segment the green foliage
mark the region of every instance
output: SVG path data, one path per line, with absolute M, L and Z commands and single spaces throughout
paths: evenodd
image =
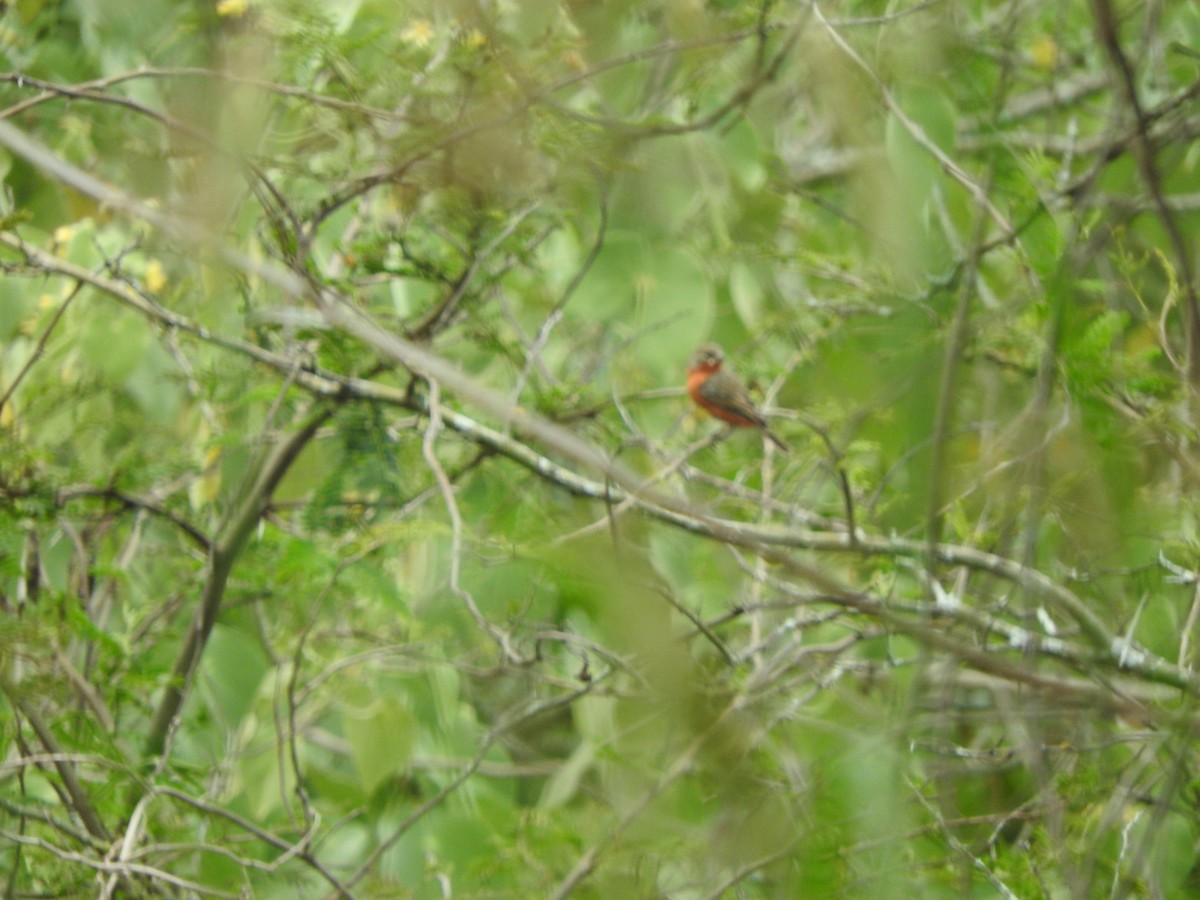
M 570 2 L 147 2 L 21 0 L 0 11 L 2 121 L 45 146 L 31 156 L 0 135 L 0 880 L 6 895 L 793 897 L 1195 895 L 1198 883 L 1195 772 L 1197 335 L 1194 80 L 1200 17 L 1190 3 L 1111 10 L 1143 114 L 1139 124 L 1103 33 L 1109 4 L 787 4 L 724 0 Z M 767 451 L 753 428 L 712 441 L 719 424 L 693 410 L 681 389 L 692 348 L 715 339 L 793 452 Z M 355 327 L 397 335 L 463 374 L 445 379 Z M 60 162 L 113 188 L 97 194 Z

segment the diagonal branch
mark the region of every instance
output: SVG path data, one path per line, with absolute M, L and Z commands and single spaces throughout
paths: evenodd
M 1098 36 L 1113 67 L 1120 92 L 1134 117 L 1136 126 L 1132 142 L 1133 154 L 1140 173 L 1174 250 L 1187 302 L 1185 318 L 1187 349 L 1186 372 L 1189 383 L 1193 388 L 1200 388 L 1200 302 L 1188 242 L 1165 195 L 1150 133 L 1151 124 L 1139 99 L 1132 67 L 1121 46 L 1116 18 L 1110 0 L 1092 0 Z
M 818 5 L 814 4 L 813 11 L 835 45 L 855 63 L 874 84 L 888 110 L 904 128 L 912 139 L 936 161 L 945 173 L 960 184 L 1000 229 L 1006 239 L 1014 234 L 1014 227 L 988 196 L 984 188 L 942 150 L 927 134 L 920 124 L 908 116 L 882 80 L 824 16 Z
M 330 404 L 322 404 L 287 438 L 275 446 L 260 468 L 256 480 L 241 503 L 226 520 L 208 556 L 199 606 L 172 673 L 171 679 L 154 715 L 144 749 L 146 757 L 155 757 L 164 751 L 168 734 L 188 692 L 194 674 L 220 610 L 228 578 L 250 535 L 266 510 L 271 496 L 288 469 L 319 428 L 332 414 L 334 407 Z
M 78 776 L 72 757 L 63 751 L 55 735 L 36 708 L 22 694 L 21 687 L 11 684 L 5 676 L 0 682 L 0 690 L 28 722 L 48 755 L 52 758 L 64 788 L 70 800 L 70 805 L 91 836 L 107 841 L 110 836 L 105 825 Z
M 1200 677 L 1126 645 L 1082 599 L 1045 575 L 1010 560 L 966 548 L 950 548 L 883 539 L 852 541 L 846 534 L 798 534 L 793 528 L 754 525 L 714 518 L 687 502 L 648 487 L 645 477 L 570 430 L 528 410 L 513 407 L 508 396 L 482 384 L 443 357 L 387 331 L 340 294 L 315 285 L 272 262 L 254 259 L 226 245 L 220 238 L 172 215 L 153 210 L 129 195 L 99 181 L 0 120 L 0 143 L 49 173 L 128 216 L 142 219 L 173 236 L 194 242 L 232 268 L 272 286 L 294 302 L 314 302 L 327 326 L 358 338 L 385 359 L 398 364 L 454 393 L 461 401 L 488 413 L 506 425 L 505 434 L 443 408 L 442 421 L 480 445 L 493 447 L 538 474 L 577 494 L 613 502 L 632 495 L 647 514 L 708 538 L 743 547 L 780 564 L 799 577 L 855 609 L 863 605 L 863 596 L 820 568 L 794 559 L 794 549 L 802 548 L 900 554 L 931 552 L 941 561 L 966 554 L 971 562 L 1047 597 L 1071 616 L 1110 665 L 1192 692 L 1200 692 Z M 204 601 L 195 627 L 176 669 L 176 679 L 159 708 L 147 749 L 152 753 L 162 750 L 171 722 L 182 702 L 184 687 L 206 639 L 233 561 L 260 513 L 266 494 L 253 492 L 210 557 Z M 369 395 L 410 409 L 422 399 L 364 380 L 295 370 L 294 361 L 286 363 L 299 386 L 331 399 Z M 994 665 L 985 655 L 939 638 L 937 632 L 904 622 L 883 608 L 869 605 L 869 613 L 933 646 L 949 650 L 973 665 Z M 506 434 L 508 428 L 585 469 L 603 476 L 603 480 L 589 479 Z M 276 452 L 285 451 L 297 440 L 296 453 L 330 412 L 327 406 Z M 267 464 L 256 491 L 268 480 L 272 486 L 283 473 Z M 272 355 L 257 349 L 255 357 L 272 364 Z M 95 276 L 82 271 L 79 276 L 90 283 Z M 147 314 L 160 315 L 156 309 L 145 308 Z

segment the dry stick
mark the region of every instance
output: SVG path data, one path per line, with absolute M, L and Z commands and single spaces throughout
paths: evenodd
M 540 353 L 547 343 L 552 331 L 564 315 L 565 307 L 594 264 L 603 248 L 607 236 L 608 222 L 608 206 L 607 189 L 602 185 L 599 208 L 599 221 L 592 246 L 577 270 L 568 283 L 550 313 L 542 323 L 534 337 L 528 352 L 526 365 L 517 380 L 512 390 L 512 404 L 516 405 L 533 368 L 537 366 L 544 372 L 545 370 L 540 361 Z
M 0 245 L 20 253 L 28 263 L 43 272 L 52 272 L 96 288 L 150 319 L 170 328 L 188 333 L 208 343 L 243 354 L 249 358 L 286 373 L 297 367 L 296 358 L 273 353 L 249 342 L 220 335 L 179 314 L 161 307 L 141 295 L 127 284 L 102 276 L 25 242 L 13 234 L 0 231 Z M 286 365 L 280 367 L 280 360 L 286 360 Z M 153 507 L 147 507 L 152 512 L 158 512 Z
M 0 120 L 0 143 L 53 178 L 96 200 L 103 205 L 134 220 L 141 220 L 182 241 L 210 254 L 237 271 L 253 276 L 295 298 L 304 297 L 312 292 L 304 278 L 275 264 L 258 260 L 245 253 L 232 249 L 207 228 L 185 221 L 173 214 L 155 209 L 127 193 L 108 184 L 58 156 L 41 143 L 6 121 Z M 90 283 L 93 276 L 85 270 L 80 270 L 82 279 Z
M 582 854 L 551 896 L 555 900 L 567 897 L 596 869 L 602 852 L 617 841 L 626 828 L 648 808 L 651 802 L 687 771 L 707 740 L 730 714 L 735 713 L 746 698 L 742 695 L 735 699 L 704 733 L 697 736 L 684 750 L 671 766 L 639 800 L 625 811 L 599 842 L 593 844 Z M 1061 685 L 1059 680 L 1038 675 L 1020 667 L 989 657 L 982 651 L 972 650 L 967 653 L 952 651 L 977 668 L 997 674 L 1003 673 L 1012 680 L 1042 689 L 1053 690 Z M 927 627 L 914 627 L 893 614 L 880 603 L 863 597 L 847 599 L 849 604 L 882 620 L 887 624 L 914 635 L 918 634 L 929 645 L 945 649 L 958 643 Z M 787 556 L 773 551 L 766 555 L 774 562 L 806 578 L 812 576 L 809 568 Z M 1100 689 L 1094 689 L 1092 698 L 1107 700 L 1113 708 L 1128 712 L 1141 709 L 1140 705 L 1106 695 L 1102 698 Z
M 115 720 L 96 686 L 77 669 L 61 648 L 55 647 L 53 651 L 54 661 L 53 665 L 61 670 L 68 682 L 72 684 L 80 696 L 81 707 L 88 709 L 104 733 L 111 736 L 124 753 L 127 750 L 116 731 Z
M 1133 71 L 1121 47 L 1116 20 L 1110 0 L 1092 0 L 1098 35 L 1115 71 L 1119 87 L 1137 123 L 1133 146 L 1135 160 L 1175 252 L 1187 301 L 1186 329 L 1187 339 L 1187 375 L 1189 383 L 1194 389 L 1200 386 L 1200 304 L 1189 247 L 1176 218 L 1165 198 L 1149 132 L 1150 123 L 1138 97 Z
M 853 542 L 857 534 L 856 516 L 852 491 L 846 470 L 843 464 L 844 454 L 833 443 L 824 425 L 816 420 L 801 413 L 796 417 L 818 436 L 826 447 L 841 492 L 846 518 L 846 531 Z
M 169 786 L 159 786 L 153 789 L 156 794 L 173 798 L 200 811 L 227 821 L 268 845 L 282 851 L 282 855 L 271 863 L 263 864 L 272 872 L 292 859 L 300 859 L 321 875 L 336 891 L 343 900 L 350 900 L 353 896 L 345 886 L 316 859 L 308 845 L 311 839 L 311 829 L 302 836 L 300 842 L 292 843 L 280 838 L 251 821 L 230 810 L 201 800 Z
M 753 646 L 757 646 L 762 642 L 765 619 L 765 611 L 761 608 L 762 594 L 767 578 L 767 563 L 760 557 L 756 556 L 750 589 L 751 610 L 748 616 L 750 641 Z M 768 522 L 771 515 L 771 505 L 774 499 L 775 485 L 774 448 L 764 432 L 762 443 L 764 450 L 761 472 L 761 492 L 758 513 L 759 521 Z M 801 354 L 797 351 L 792 354 L 787 364 L 771 383 L 763 398 L 765 405 L 773 405 L 778 392 L 801 358 Z M 751 659 L 754 670 L 759 672 L 765 661 L 759 654 L 752 653 L 742 657 Z M 767 4 L 760 9 L 760 15 L 765 15 Z M 853 536 L 853 526 L 849 531 Z
M 516 213 L 505 226 L 484 248 L 470 254 L 469 262 L 452 284 L 449 291 L 443 300 L 426 312 L 418 322 L 407 330 L 413 340 L 426 341 L 446 327 L 458 308 L 476 274 L 484 262 L 504 240 L 508 238 L 517 228 L 536 208 L 539 203 L 535 201 Z
M 975 868 L 979 870 L 998 893 L 1007 900 L 1018 900 L 1017 896 L 981 858 L 975 854 L 957 838 L 938 809 L 931 803 L 911 780 L 906 778 L 907 783 L 913 794 L 933 819 L 942 834 L 952 849 L 964 857 Z
M 91 836 L 107 842 L 110 838 L 108 830 L 91 801 L 90 796 L 78 778 L 72 757 L 63 752 L 54 733 L 43 719 L 40 713 L 25 697 L 21 686 L 10 684 L 5 675 L 0 680 L 0 689 L 12 705 L 29 723 L 41 744 L 52 759 L 70 801 L 70 805 Z
M 737 661 L 732 653 L 725 644 L 705 622 L 701 617 L 689 609 L 687 605 L 674 596 L 669 588 L 659 583 L 646 586 L 652 591 L 660 596 L 691 623 L 698 633 L 702 634 L 718 651 L 730 667 L 736 666 Z
M 288 760 L 295 781 L 294 792 L 299 800 L 303 812 L 306 836 L 303 843 L 307 849 L 308 839 L 315 830 L 320 819 L 320 814 L 314 811 L 308 791 L 305 785 L 304 770 L 301 764 L 298 743 L 300 732 L 297 715 L 300 704 L 297 698 L 297 690 L 307 642 L 325 605 L 325 600 L 332 591 L 342 571 L 349 563 L 343 558 L 310 609 L 310 620 L 302 629 L 291 659 L 290 671 L 284 689 L 287 706 L 287 731 L 280 736 L 287 742 Z M 281 790 L 281 799 L 291 821 L 295 824 L 296 820 L 292 805 Z M 281 759 L 279 769 L 283 771 L 284 765 Z
M 136 79 L 177 79 L 194 78 L 223 81 L 233 85 L 254 87 L 264 92 L 302 100 L 307 105 L 316 105 L 367 117 L 382 119 L 397 118 L 391 111 L 369 107 L 364 104 L 338 99 L 293 86 L 240 75 L 227 70 L 192 67 L 139 67 L 139 68 L 103 78 L 71 85 L 62 85 L 16 73 L 0 73 L 0 83 L 8 82 L 19 88 L 26 86 L 37 88 L 41 93 L 0 110 L 0 118 L 10 118 L 38 105 L 61 97 L 100 100 L 111 100 L 111 95 L 104 93 L 108 88 Z
M 78 86 L 61 86 L 23 76 L 10 76 L 5 80 L 16 81 L 19 87 L 25 82 L 45 89 L 42 94 L 0 111 L 0 119 L 10 118 L 35 105 L 57 97 L 80 100 L 88 100 L 101 104 L 115 105 L 140 114 L 164 126 L 167 130 L 183 135 L 219 156 L 227 158 L 251 174 L 251 189 L 257 194 L 264 189 L 277 207 L 286 213 L 290 226 L 298 232 L 301 223 L 287 205 L 281 193 L 254 162 L 244 155 L 228 150 L 206 132 L 128 97 L 96 91 L 93 87 L 115 84 L 134 76 L 130 75 L 119 75 Z M 265 197 L 258 195 L 268 216 L 272 215 Z
M 107 843 L 91 836 L 83 829 L 74 827 L 73 823 L 45 812 L 46 805 L 40 803 L 36 808 L 21 805 L 0 797 L 0 810 L 19 820 L 19 824 L 23 827 L 29 822 L 37 822 L 83 846 L 102 854 L 109 848 Z M 54 756 L 43 754 L 36 754 L 31 756 L 23 756 L 10 762 L 6 768 L 24 769 L 26 763 L 31 766 L 40 766 L 53 760 Z M 102 759 L 92 760 L 88 754 L 67 754 L 72 761 L 82 763 L 92 761 L 102 764 L 108 761 Z M 16 896 L 10 886 L 4 897 Z M 17 875 L 24 874 L 27 870 L 23 867 L 18 870 Z M 14 882 L 10 876 L 10 885 Z M 10 865 L 15 862 L 10 858 Z M 25 777 L 23 772 L 19 777 Z
M 521 713 L 495 725 L 484 737 L 476 753 L 449 782 L 414 810 L 379 844 L 346 882 L 346 887 L 353 887 L 368 874 L 382 856 L 428 813 L 442 804 L 449 795 L 455 791 L 482 766 L 485 757 L 495 743 L 509 731 L 523 723 L 543 714 L 550 710 L 569 706 L 593 690 L 598 681 L 592 681 L 562 696 L 533 704 Z
M 442 422 L 473 441 L 496 452 L 578 496 L 631 506 L 636 502 L 638 490 L 628 493 L 610 483 L 590 480 L 530 449 L 527 445 L 443 405 Z M 1115 650 L 1115 640 L 1099 619 L 1082 600 L 1041 573 L 1006 558 L 968 548 L 943 543 L 935 550 L 944 563 L 971 567 L 1017 583 L 1064 610 L 1082 625 L 1092 643 L 1105 650 Z M 822 551 L 849 552 L 905 557 L 919 556 L 923 551 L 918 543 L 896 538 L 861 538 L 860 546 L 838 534 L 713 520 L 737 531 L 744 541 Z M 295 375 L 298 385 L 319 396 L 360 398 L 426 411 L 421 399 L 401 390 L 361 379 L 338 377 L 325 373 L 301 371 Z M 141 298 L 127 293 L 124 286 L 92 276 L 90 283 L 152 316 L 157 316 L 173 326 L 246 355 L 283 373 L 295 372 L 294 360 L 236 340 L 214 337 L 183 318 L 146 306 Z M 709 537 L 715 537 L 694 511 L 682 516 L 643 501 L 643 511 L 666 522 Z M 1177 671 L 1155 672 L 1153 658 L 1146 666 L 1128 666 L 1163 682 L 1181 686 L 1190 674 Z M 60 270 L 65 264 L 49 255 L 25 246 L 23 250 L 41 264 Z M 650 486 L 639 478 L 638 488 L 644 490 Z M 77 268 L 66 266 L 65 271 L 74 276 Z
M 941 530 L 940 497 L 938 474 L 945 462 L 945 443 L 950 425 L 950 411 L 955 374 L 966 340 L 967 320 L 974 291 L 974 276 L 978 263 L 980 241 L 975 242 L 976 250 L 969 254 L 962 275 L 961 288 L 944 357 L 932 440 L 933 460 L 931 466 L 933 478 L 927 525 L 928 536 L 931 546 L 939 543 Z M 1015 232 L 1007 219 L 995 206 L 982 188 L 929 138 L 919 124 L 907 116 L 880 79 L 861 56 L 845 41 L 814 4 L 815 14 L 834 43 L 873 81 L 888 109 L 917 143 L 936 160 L 944 171 L 963 186 L 974 199 L 981 212 L 986 212 L 1007 236 Z M 976 227 L 977 236 L 981 238 L 986 227 L 985 218 L 982 214 Z
M 790 856 L 801 841 L 805 839 L 805 836 L 798 828 L 780 849 L 742 865 L 732 871 L 728 876 L 711 888 L 709 892 L 703 896 L 703 900 L 719 900 L 723 897 L 728 896 L 727 892 L 760 870 L 765 868 Z
M 200 529 L 157 502 L 141 498 L 115 488 L 98 488 L 87 486 L 78 486 L 60 489 L 55 496 L 55 506 L 61 506 L 72 500 L 79 498 L 94 498 L 112 501 L 118 503 L 126 509 L 137 510 L 164 519 L 184 534 L 189 541 L 198 549 L 206 553 L 211 549 L 212 541 Z
M 1194 721 L 1177 735 L 1176 745 L 1171 756 L 1169 775 L 1158 797 L 1152 798 L 1148 804 L 1150 821 L 1142 831 L 1127 870 L 1128 874 L 1122 877 L 1124 890 L 1114 890 L 1114 896 L 1132 895 L 1135 884 L 1153 883 L 1154 872 L 1147 869 L 1147 859 L 1156 849 L 1155 844 L 1163 838 L 1162 830 L 1167 816 L 1173 813 L 1175 805 L 1181 801 L 1190 804 L 1192 800 L 1192 774 L 1194 770 L 1195 741 L 1200 727 Z M 1163 850 L 1160 844 L 1158 848 L 1160 861 Z
M 413 358 L 415 360 L 419 360 L 419 356 L 416 356 L 414 353 Z M 536 431 L 535 428 L 530 427 L 530 431 Z M 227 259 L 230 258 L 227 256 L 228 255 L 223 253 L 222 256 L 226 256 Z M 413 349 L 411 348 L 405 348 L 411 350 Z M 254 266 L 255 269 L 258 266 Z M 426 362 L 429 360 L 425 360 Z M 594 461 L 594 456 L 593 459 Z
M 825 18 L 818 5 L 814 3 L 812 8 L 817 19 L 824 27 L 831 39 L 866 75 L 878 89 L 886 107 L 896 118 L 912 139 L 936 160 L 943 171 L 964 187 L 980 207 L 984 209 L 1005 235 L 1009 238 L 1015 233 L 1012 224 L 992 202 L 985 191 L 927 135 L 922 127 L 904 112 L 880 78 L 853 48 L 841 36 L 831 22 Z
M 642 495 L 642 510 L 651 516 L 709 538 L 722 539 L 706 523 L 717 522 L 743 546 L 762 544 L 812 550 L 912 557 L 925 552 L 920 544 L 897 538 L 862 538 L 859 546 L 839 534 L 741 523 L 707 518 L 685 504 L 674 504 L 688 511 L 682 514 L 646 501 Z M 467 416 L 443 407 L 443 422 L 467 438 L 502 455 L 573 494 L 610 503 L 632 500 L 647 488 L 638 474 L 633 492 L 626 492 L 610 483 L 591 480 L 531 449 L 528 445 Z M 1024 586 L 1065 611 L 1082 626 L 1091 643 L 1105 651 L 1115 651 L 1115 640 L 1101 619 L 1076 595 L 1039 572 L 1008 559 L 971 548 L 942 544 L 935 551 L 946 564 L 969 566 Z M 286 374 L 295 371 L 295 360 L 248 343 L 215 335 L 182 317 L 152 305 L 122 285 L 103 278 L 27 245 L 9 235 L 0 234 L 0 242 L 19 250 L 38 265 L 85 281 L 150 317 L 241 354 Z M 425 412 L 422 399 L 398 389 L 361 379 L 301 370 L 295 374 L 296 384 L 319 396 L 361 398 Z M 1200 685 L 1190 671 L 1160 667 L 1158 659 L 1148 656 L 1145 665 L 1125 663 L 1128 668 L 1158 681 L 1179 687 Z M 502 400 L 490 404 L 486 389 L 477 388 L 467 397 L 492 410 L 510 411 Z M 595 457 L 602 472 L 611 464 L 607 457 Z M 561 428 L 546 423 L 547 428 L 561 433 Z M 578 459 L 569 449 L 564 455 Z
M 569 895 L 595 868 L 604 849 L 615 842 L 624 830 L 648 808 L 650 804 L 688 770 L 711 735 L 718 733 L 729 716 L 737 712 L 741 705 L 740 698 L 735 698 L 704 732 L 696 736 L 672 764 L 635 804 L 624 812 L 600 842 L 593 844 L 580 856 L 575 865 L 550 896 L 554 900 L 561 900 Z
M 0 397 L 0 412 L 11 399 L 20 384 L 44 352 L 50 336 L 73 301 L 78 295 L 83 286 L 83 282 L 77 281 L 57 309 L 36 343 L 34 348 L 25 362 L 15 375 L 5 391 Z
M 1181 634 L 1177 666 L 1186 671 L 1191 671 L 1193 667 L 1189 661 L 1190 651 L 1190 640 L 1198 621 L 1200 621 L 1200 579 L 1198 579 L 1194 588 L 1192 602 L 1184 625 Z
M 256 480 L 242 503 L 228 518 L 208 557 L 200 603 L 172 673 L 170 681 L 154 715 L 144 749 L 146 757 L 155 757 L 163 752 L 168 734 L 190 687 L 191 680 L 219 613 L 229 575 L 247 540 L 266 509 L 271 495 L 294 460 L 333 412 L 333 406 L 324 403 L 295 432 L 275 446 L 259 470 Z
M 462 586 L 460 577 L 463 548 L 463 520 L 454 495 L 454 487 L 436 455 L 435 446 L 438 434 L 442 428 L 442 419 L 440 397 L 440 386 L 436 380 L 429 380 L 429 422 L 422 439 L 422 454 L 428 467 L 433 474 L 451 522 L 451 537 L 450 560 L 448 579 L 450 591 L 461 600 L 477 625 L 497 643 L 507 662 L 520 666 L 524 661 L 512 647 L 508 633 L 489 622 L 478 606 L 472 594 Z
M 688 503 L 643 488 L 643 477 L 568 430 L 526 410 L 512 408 L 507 397 L 478 383 L 446 360 L 387 331 L 329 291 L 318 292 L 305 279 L 270 262 L 254 259 L 230 248 L 204 230 L 150 208 L 71 165 L 6 122 L 0 121 L 0 143 L 60 180 L 130 216 L 139 217 L 174 236 L 194 242 L 236 270 L 255 277 L 295 300 L 309 300 L 317 304 L 326 322 L 358 337 L 382 355 L 425 377 L 434 378 L 465 401 L 483 409 L 549 449 L 607 476 L 604 484 L 587 479 L 519 442 L 466 416 L 442 409 L 443 420 L 469 438 L 499 451 L 544 478 L 549 478 L 574 493 L 604 500 L 614 499 L 612 481 L 637 498 L 648 514 L 703 536 L 776 556 L 773 545 L 904 555 L 914 552 L 908 542 L 879 539 L 852 544 L 846 536 L 794 532 L 783 528 L 764 528 L 708 517 Z M 961 559 L 1030 588 L 1064 608 L 1112 663 L 1118 658 L 1118 643 L 1102 619 L 1077 596 L 1043 574 L 1006 559 L 966 548 L 938 545 L 931 550 L 941 561 Z M 308 389 L 329 397 L 374 396 L 410 408 L 420 400 L 361 379 L 331 377 L 300 371 L 295 380 Z M 1141 660 L 1127 660 L 1124 668 L 1189 691 L 1200 691 L 1200 679 L 1147 653 Z M 816 566 L 803 566 L 787 557 L 795 566 L 792 571 L 843 602 L 863 598 Z M 936 643 L 964 658 L 979 658 L 969 648 L 941 639 Z M 273 365 L 276 356 L 256 348 L 251 355 Z M 159 315 L 152 305 L 142 303 L 146 312 Z M 83 270 L 80 275 L 93 284 L 95 277 Z M 7 235 L 0 235 L 0 242 L 14 243 Z
M 78 864 L 101 873 L 112 873 L 131 881 L 134 876 L 162 881 L 175 887 L 194 894 L 239 900 L 242 895 L 220 890 L 180 877 L 162 869 L 137 863 L 111 862 L 64 849 L 40 838 L 0 831 L 0 838 L 17 844 L 36 847 L 52 854 L 65 862 Z M 130 896 L 146 896 L 144 891 L 134 889 L 133 884 L 127 884 Z
M 614 527 L 618 517 L 638 505 L 636 493 L 626 494 L 618 489 L 611 496 L 604 498 L 608 501 L 603 517 L 574 531 L 558 536 L 552 540 L 550 546 L 557 547 L 591 535 L 600 531 L 607 527 Z M 647 489 L 664 480 L 682 466 L 696 453 L 716 443 L 729 433 L 727 429 L 714 432 L 697 442 L 687 447 L 641 483 L 641 488 Z

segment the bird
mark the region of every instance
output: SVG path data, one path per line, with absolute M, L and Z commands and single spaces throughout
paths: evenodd
M 766 420 L 755 406 L 745 385 L 733 374 L 723 368 L 725 356 L 721 347 L 713 343 L 704 343 L 693 352 L 687 371 L 687 392 L 695 403 L 712 415 L 736 427 L 753 427 L 759 429 L 763 435 L 785 453 L 789 451 L 788 446 L 771 431 Z

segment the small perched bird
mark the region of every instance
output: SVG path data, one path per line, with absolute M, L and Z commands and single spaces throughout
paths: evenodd
M 693 354 L 687 372 L 687 390 L 693 401 L 712 415 L 736 427 L 756 427 L 783 452 L 788 452 L 788 446 L 771 431 L 766 420 L 755 406 L 746 387 L 735 375 L 723 369 L 724 353 L 721 347 L 708 342 L 697 348 Z

